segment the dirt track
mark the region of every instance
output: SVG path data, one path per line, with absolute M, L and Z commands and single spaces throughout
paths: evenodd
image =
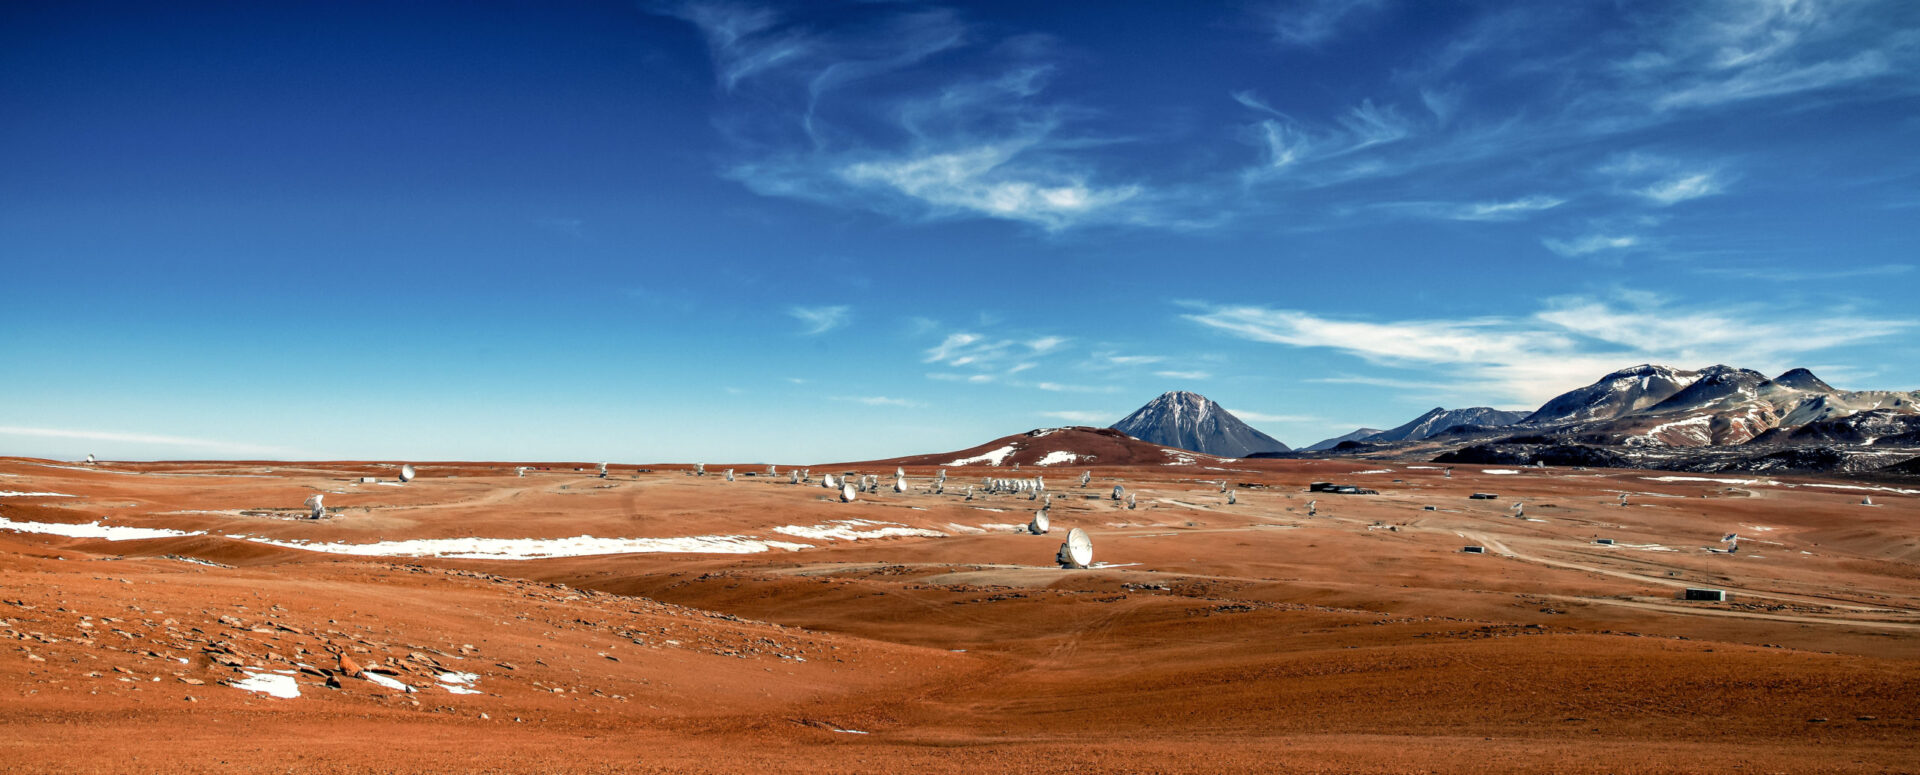
M 932 468 L 910 470 L 913 487 L 842 504 L 826 490 L 773 477 L 694 477 L 675 467 L 599 478 L 570 464 L 516 478 L 511 464 L 421 464 L 422 478 L 404 486 L 359 483 L 361 475 L 392 479 L 392 464 L 109 464 L 98 469 L 0 459 L 0 491 L 71 496 L 0 496 L 0 515 L 15 524 L 166 528 L 199 534 L 115 541 L 0 530 L 0 772 L 131 772 L 1126 771 L 1149 772 L 1873 772 L 1920 771 L 1920 494 L 1827 490 L 1793 478 L 1750 484 L 1651 481 L 1652 472 L 1533 470 L 1507 475 L 1382 465 L 1300 460 L 1096 469 L 1089 488 L 1073 487 L 1081 467 L 1048 472 L 1054 535 L 1016 534 L 1037 503 L 1010 494 L 961 499 L 965 484 L 1035 472 L 952 468 L 946 495 L 926 492 Z M 708 549 L 513 559 L 360 556 L 296 548 L 440 538 L 484 552 L 545 552 L 584 535 Z M 1069 527 L 1089 529 L 1104 569 L 1054 569 L 1053 551 Z M 335 511 L 319 522 L 263 516 L 318 491 Z M 287 700 L 227 685 L 249 675 L 283 676 L 300 694 Z M 1306 483 L 1333 478 L 1381 490 L 1377 497 L 1305 493 Z M 1685 585 L 1730 590 L 1727 604 L 1675 601 Z M 1728 531 L 1749 537 L 1737 555 L 1705 551 Z M 1139 496 L 1135 511 L 1106 497 L 1116 482 Z M 1216 481 L 1234 482 L 1239 503 L 1227 506 Z M 470 539 L 548 539 L 508 546 Z

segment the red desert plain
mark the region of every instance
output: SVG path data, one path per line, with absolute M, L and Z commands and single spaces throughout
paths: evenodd
M 1903 772 L 1920 770 L 1920 485 L 1819 478 L 1337 460 L 1260 460 L 1141 454 L 1089 468 L 1038 441 L 1020 455 L 957 453 L 954 461 L 900 460 L 792 468 L 784 464 L 613 465 L 604 478 L 588 463 L 425 463 L 403 484 L 398 463 L 175 462 L 87 464 L 0 458 L 0 769 L 9 772 L 1194 772 Z M 1074 527 L 1092 537 L 1093 568 L 1060 568 L 1054 555 Z M 847 502 L 821 479 L 874 474 L 880 486 Z M 1378 494 L 1309 492 L 1314 481 L 1358 485 Z M 1050 534 L 1027 533 L 1036 509 L 1050 501 Z M 1683 600 L 1687 588 L 1724 590 L 1725 601 Z M 326 515 L 315 521 L 300 504 L 319 493 Z

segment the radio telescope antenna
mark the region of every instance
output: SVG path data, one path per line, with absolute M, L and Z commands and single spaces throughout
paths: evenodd
M 1222 494 L 1228 492 L 1228 481 L 1224 479 L 1219 482 L 1219 490 Z
M 516 467 L 516 476 L 520 478 L 524 478 L 526 470 L 527 470 L 525 466 Z
M 725 469 L 724 473 L 725 481 L 734 483 L 735 479 L 734 469 L 728 468 L 730 469 Z
M 86 464 L 91 465 L 95 465 L 97 461 L 94 454 L 89 453 L 86 458 Z
M 790 484 L 799 484 L 801 480 L 799 470 L 790 468 L 789 475 Z
M 1236 492 L 1234 491 L 1228 491 L 1226 501 L 1228 505 L 1233 505 L 1237 503 Z
M 767 468 L 767 475 L 771 477 L 773 476 L 777 476 L 778 470 L 776 465 L 769 465 Z
M 599 478 L 607 478 L 608 472 L 608 463 L 604 462 L 598 464 L 598 472 Z
M 1307 510 L 1308 516 L 1315 516 L 1317 509 L 1317 500 L 1310 500 L 1306 506 Z
M 1084 488 L 1089 484 L 1091 476 L 1091 471 L 1089 470 L 1084 472 L 1080 480 L 1080 486 Z
M 704 463 L 695 463 L 695 476 L 705 476 L 706 474 L 704 466 Z
M 907 484 L 905 478 L 902 476 L 896 478 L 894 485 L 894 491 L 897 493 L 903 493 L 907 492 Z
M 1115 501 L 1119 501 L 1125 493 L 1124 487 L 1120 485 L 1115 485 L 1112 491 L 1111 499 Z
M 1618 502 L 1620 506 L 1624 506 L 1628 505 L 1628 495 L 1625 493 L 1620 493 Z
M 409 464 L 403 464 L 399 474 L 399 481 L 403 482 L 409 482 L 416 477 L 415 469 Z
M 965 501 L 972 501 L 974 498 L 974 486 L 969 485 L 966 492 L 965 497 Z
M 1090 567 L 1092 562 L 1092 544 L 1089 536 L 1085 531 L 1079 528 L 1073 528 L 1069 533 L 1067 541 L 1062 545 L 1059 554 L 1063 567 L 1082 569 Z
M 325 514 L 323 503 L 324 494 L 316 494 L 311 496 L 306 500 L 305 505 L 309 510 L 309 517 L 316 520 L 323 518 Z
M 840 493 L 840 500 L 844 503 L 849 502 L 853 502 L 857 497 L 856 491 L 854 487 L 851 483 L 843 483 Z
M 1135 494 L 1129 493 L 1127 497 L 1127 508 L 1131 510 L 1136 508 Z
M 1033 535 L 1041 535 L 1049 532 L 1050 522 L 1048 510 L 1043 508 L 1036 512 L 1028 527 L 1028 531 Z

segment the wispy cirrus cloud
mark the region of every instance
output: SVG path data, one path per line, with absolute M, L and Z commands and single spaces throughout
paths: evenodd
M 1283 46 L 1306 47 L 1315 46 L 1331 39 L 1344 28 L 1357 24 L 1370 17 L 1384 5 L 1383 0 L 1306 0 L 1302 2 L 1271 3 L 1257 10 L 1256 18 L 1270 29 L 1275 41 Z
M 832 306 L 794 306 L 788 308 L 787 313 L 804 324 L 802 334 L 810 336 L 822 334 L 846 325 L 851 319 L 851 307 L 844 305 Z
M 1781 310 L 1759 306 L 1687 307 L 1650 294 L 1622 291 L 1608 298 L 1564 297 L 1550 300 L 1532 315 L 1378 321 L 1333 318 L 1308 312 L 1251 305 L 1196 305 L 1186 320 L 1245 339 L 1297 347 L 1336 349 L 1377 365 L 1425 372 L 1434 386 L 1501 399 L 1535 403 L 1622 367 L 1647 361 L 1685 367 L 1724 363 L 1764 369 L 1785 369 L 1797 358 L 1839 346 L 1877 340 L 1914 328 L 1918 321 L 1815 310 Z
M 1171 379 L 1190 380 L 1206 380 L 1212 378 L 1212 373 L 1198 370 L 1185 371 L 1175 370 L 1155 371 L 1154 375 Z
M 1566 257 L 1579 257 L 1602 252 L 1623 250 L 1635 247 L 1641 243 L 1640 238 L 1632 235 L 1613 235 L 1596 233 L 1565 240 L 1547 238 L 1542 240 L 1543 245 L 1553 252 Z
M 814 24 L 765 7 L 696 0 L 666 10 L 701 30 L 723 89 L 742 93 L 722 103 L 722 124 L 739 153 L 724 174 L 759 194 L 800 199 L 916 220 L 980 217 L 1022 222 L 1053 231 L 1087 223 L 1146 223 L 1158 220 L 1141 184 L 1116 179 L 1080 150 L 1117 141 L 1075 128 L 1085 110 L 1045 94 L 1056 60 L 1051 39 L 1029 34 L 994 43 L 996 36 L 980 33 L 953 11 L 935 8 L 871 5 L 832 24 Z M 934 56 L 942 58 L 938 69 L 926 64 Z
M 1642 196 L 1662 206 L 1718 194 L 1724 187 L 1712 172 L 1700 172 L 1667 179 L 1656 182 L 1637 191 Z

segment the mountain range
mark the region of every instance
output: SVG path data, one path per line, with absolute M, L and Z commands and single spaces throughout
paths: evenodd
M 1384 456 L 1442 455 L 1446 462 L 1526 463 L 1620 465 L 1687 470 L 1794 470 L 1870 471 L 1920 455 L 1920 391 L 1852 391 L 1835 388 L 1806 369 L 1796 368 L 1771 378 L 1757 371 L 1719 364 L 1693 371 L 1649 364 L 1620 370 L 1555 397 L 1524 416 L 1500 423 L 1514 413 L 1485 414 L 1444 427 L 1447 413 L 1435 410 L 1398 429 L 1335 444 L 1333 453 Z

